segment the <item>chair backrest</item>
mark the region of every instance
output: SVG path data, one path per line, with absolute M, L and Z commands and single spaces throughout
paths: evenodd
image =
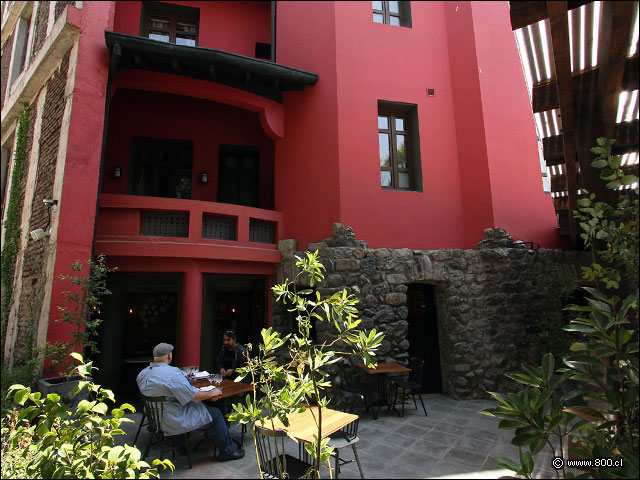
M 410 357 L 409 362 L 409 368 L 411 368 L 411 372 L 409 374 L 409 381 L 413 381 L 422 384 L 422 377 L 425 361 L 417 357 Z
M 351 387 L 353 384 L 351 369 L 351 366 L 345 362 L 341 362 L 341 368 L 342 378 L 344 383 L 344 387 L 347 388 Z
M 348 413 L 354 413 L 356 400 L 364 404 L 364 397 L 362 394 L 349 392 L 339 389 L 334 389 L 334 395 L 335 405 L 330 405 L 331 408 Z M 341 429 L 341 431 L 356 438 L 358 429 L 358 418 L 353 422 L 352 422 Z
M 286 455 L 284 443 L 284 439 L 287 435 L 284 430 L 274 430 L 263 428 L 256 424 L 254 427 L 254 432 L 258 449 L 258 456 L 262 473 L 275 478 L 282 478 L 277 462 L 276 447 L 275 443 L 279 437 L 282 443 L 278 446 L 277 452 L 280 458 L 282 471 L 286 471 Z
M 164 401 L 166 397 L 160 396 L 156 397 L 152 397 L 141 394 L 144 404 L 144 408 L 146 412 L 150 430 L 156 434 L 162 436 L 164 435 L 163 422 Z

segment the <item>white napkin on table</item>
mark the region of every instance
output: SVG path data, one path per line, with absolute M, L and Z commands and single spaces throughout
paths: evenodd
M 196 372 L 194 376 L 196 377 L 194 378 L 201 378 L 208 377 L 209 373 L 206 371 L 198 371 L 200 372 Z
M 198 389 L 203 392 L 204 392 L 212 390 L 215 387 L 211 385 L 208 386 L 205 386 Z

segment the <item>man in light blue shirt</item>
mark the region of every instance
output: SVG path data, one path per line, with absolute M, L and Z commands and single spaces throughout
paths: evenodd
M 153 350 L 154 361 L 139 373 L 136 380 L 141 393 L 147 396 L 165 396 L 163 418 L 164 430 L 167 436 L 177 435 L 199 429 L 212 437 L 220 453 L 216 459 L 220 461 L 236 460 L 244 457 L 244 449 L 235 449 L 221 411 L 208 402 L 202 402 L 222 394 L 221 390 L 215 388 L 209 391 L 203 392 L 191 385 L 185 373 L 179 369 L 171 366 L 173 346 L 165 343 L 160 343 Z

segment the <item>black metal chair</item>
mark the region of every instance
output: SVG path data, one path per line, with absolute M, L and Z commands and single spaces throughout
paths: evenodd
M 360 474 L 361 478 L 364 479 L 364 475 L 357 452 L 356 444 L 359 440 L 357 435 L 359 419 L 356 420 L 329 436 L 330 438 L 328 445 L 334 448 L 335 452 L 335 478 L 338 478 L 341 466 L 351 462 L 356 461 Z M 334 399 L 337 404 L 332 408 L 349 413 L 353 413 L 356 400 L 364 401 L 362 394 L 349 392 L 342 390 L 336 390 Z M 350 445 L 354 455 L 354 459 L 346 460 L 340 458 L 340 451 Z
M 289 478 L 303 478 L 312 466 L 311 462 L 307 462 L 286 453 L 284 440 L 288 436 L 284 430 L 271 430 L 255 425 L 254 432 L 258 449 L 258 456 L 262 475 L 266 478 L 283 478 L 280 472 L 287 472 Z M 276 455 L 276 444 L 280 438 L 280 444 L 277 449 L 278 455 Z M 301 443 L 300 448 L 299 455 L 301 455 L 304 447 Z M 278 463 L 278 457 L 280 465 L 280 469 Z
M 350 393 L 359 394 L 365 405 L 366 411 L 369 411 L 370 405 L 369 399 L 371 394 L 371 388 L 367 385 L 354 382 L 352 374 L 352 367 L 345 362 L 341 362 L 341 369 L 343 385 L 342 384 L 343 390 Z M 374 409 L 371 410 L 374 412 L 374 418 L 376 417 Z
M 176 444 L 176 439 L 181 437 L 184 438 L 184 444 L 189 464 L 189 468 L 192 468 L 192 464 L 188 440 L 188 433 L 184 433 L 179 435 L 167 436 L 164 430 L 163 416 L 164 408 L 164 403 L 165 397 L 161 396 L 155 397 L 146 396 L 141 393 L 144 403 L 144 407 L 148 416 L 148 428 L 151 434 L 143 459 L 149 455 L 149 451 L 154 439 L 157 438 L 155 443 L 162 442 L 160 458 L 164 458 L 164 451 L 166 443 L 166 439 L 169 438 L 174 461 L 177 448 L 179 448 Z
M 142 416 L 140 422 L 133 444 L 135 445 L 139 436 L 141 430 L 143 426 L 147 426 L 148 424 L 147 413 L 146 414 L 145 403 L 143 397 L 140 391 L 138 389 L 139 398 L 140 400 Z
M 419 391 L 422 387 L 422 374 L 425 361 L 416 357 L 411 357 L 409 361 L 409 367 L 411 371 L 407 380 L 396 380 L 392 382 L 395 386 L 394 403 L 394 410 L 395 410 L 397 398 L 398 390 L 402 388 L 402 407 L 400 416 L 403 417 L 404 415 L 405 394 L 408 392 L 413 398 L 415 408 L 417 409 L 417 404 L 415 398 L 417 392 L 426 417 L 428 415 Z

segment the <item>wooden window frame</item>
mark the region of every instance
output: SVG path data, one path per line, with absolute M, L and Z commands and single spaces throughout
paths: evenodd
M 383 15 L 383 20 L 382 24 L 411 28 L 411 24 L 410 1 L 398 1 L 399 7 L 397 15 L 390 12 L 389 4 L 389 0 L 382 0 L 382 10 L 372 8 L 372 13 L 377 14 L 375 13 Z M 395 25 L 391 24 L 391 17 L 395 17 L 398 18 L 399 25 Z M 379 23 L 378 21 L 373 23 Z
M 169 43 L 176 44 L 178 22 L 182 22 L 194 24 L 196 28 L 194 36 L 195 46 L 199 46 L 199 9 L 191 7 L 154 2 L 143 2 L 143 9 L 141 35 L 148 38 L 152 30 L 169 35 Z M 152 17 L 158 17 L 166 19 L 169 23 L 169 30 L 161 32 L 157 29 L 151 29 L 151 21 Z
M 376 119 L 378 127 L 378 163 L 380 172 L 385 171 L 391 172 L 392 181 L 390 186 L 382 186 L 382 180 L 380 179 L 381 190 L 386 190 L 423 193 L 423 176 L 420 149 L 421 148 L 418 112 L 416 104 L 378 100 L 378 107 Z M 385 133 L 390 136 L 389 141 L 389 147 L 390 167 L 380 166 L 380 133 Z M 397 154 L 397 134 L 405 135 L 407 162 L 407 168 L 399 168 Z M 398 173 L 409 173 L 409 187 L 400 187 Z M 378 116 L 386 116 L 389 123 L 387 129 L 379 128 Z M 396 131 L 395 121 L 398 117 L 404 120 L 404 131 Z
M 378 133 L 384 133 L 389 135 L 390 141 L 390 167 L 386 167 L 380 166 L 380 171 L 390 171 L 392 176 L 392 186 L 380 186 L 384 189 L 413 191 L 415 188 L 415 181 L 413 173 L 412 151 L 411 142 L 412 144 L 411 122 L 410 115 L 406 112 L 396 111 L 384 109 L 379 109 L 378 116 L 386 116 L 388 121 L 388 128 L 384 129 L 378 128 Z M 398 166 L 397 143 L 397 135 L 404 135 L 406 148 L 407 164 L 407 168 L 401 168 Z M 409 176 L 409 187 L 401 187 L 399 184 L 399 173 L 407 173 Z M 396 119 L 401 119 L 404 123 L 404 130 L 400 131 L 396 130 Z

